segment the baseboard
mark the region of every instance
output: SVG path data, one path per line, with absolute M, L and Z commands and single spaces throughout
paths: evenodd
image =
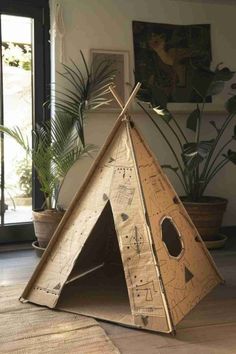
M 4 244 L 0 244 L 0 253 L 3 252 L 17 251 L 22 250 L 31 250 L 33 249 L 32 244 L 31 242 L 22 242 L 18 243 L 14 243 Z

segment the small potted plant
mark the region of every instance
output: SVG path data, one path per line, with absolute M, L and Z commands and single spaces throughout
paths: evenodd
M 21 205 L 31 205 L 32 201 L 32 162 L 28 155 L 27 154 L 24 158 L 17 162 L 17 167 L 16 172 L 19 177 L 19 186 L 21 193 L 20 195 L 15 198 L 15 200 L 16 204 Z
M 60 189 L 64 179 L 71 166 L 81 157 L 93 149 L 94 147 L 85 143 L 84 130 L 84 122 L 86 113 L 90 110 L 100 106 L 109 104 L 110 100 L 107 95 L 109 92 L 109 85 L 113 84 L 114 76 L 114 70 L 111 69 L 111 63 L 104 61 L 99 63 L 94 71 L 94 62 L 89 68 L 81 51 L 80 53 L 84 68 L 84 74 L 73 60 L 71 66 L 63 65 L 65 73 L 59 73 L 69 86 L 60 90 L 54 90 L 54 94 L 51 99 L 45 103 L 46 107 L 50 106 L 54 112 L 53 117 L 49 120 L 44 121 L 33 129 L 32 134 L 32 146 L 30 146 L 29 139 L 23 135 L 19 127 L 11 128 L 1 125 L 0 131 L 13 138 L 25 151 L 27 158 L 31 160 L 41 187 L 45 200 L 42 210 L 33 211 L 33 216 L 35 232 L 40 247 L 45 248 L 54 232 L 64 213 L 61 209 L 57 202 Z
M 210 196 L 206 195 L 206 191 L 209 184 L 220 171 L 230 163 L 236 164 L 236 151 L 232 150 L 232 145 L 236 139 L 236 126 L 224 144 L 221 138 L 229 133 L 227 128 L 236 115 L 236 96 L 232 96 L 225 102 L 225 117 L 223 123 L 219 124 L 213 120 L 209 122 L 214 128 L 215 133 L 208 140 L 202 139 L 203 128 L 202 124 L 205 116 L 205 104 L 209 96 L 213 96 L 219 94 L 223 89 L 226 81 L 232 79 L 234 73 L 225 67 L 221 69 L 219 64 L 214 71 L 203 68 L 196 68 L 192 84 L 195 91 L 198 94 L 200 103 L 196 103 L 196 107 L 187 118 L 185 127 L 193 132 L 191 139 L 187 138 L 187 134 L 178 123 L 167 107 L 167 98 L 161 89 L 157 84 L 143 88 L 140 92 L 138 105 L 142 108 L 152 121 L 160 134 L 167 144 L 176 162 L 174 166 L 168 164 L 161 166 L 165 169 L 171 170 L 179 180 L 186 195 L 181 198 L 185 207 L 193 221 L 204 241 L 211 242 L 217 238 L 222 221 L 223 215 L 227 205 L 227 200 L 223 198 Z M 140 102 L 148 102 L 156 116 L 152 115 L 145 105 Z M 169 135 L 165 134 L 160 119 L 169 128 Z M 176 141 L 179 149 L 174 148 Z

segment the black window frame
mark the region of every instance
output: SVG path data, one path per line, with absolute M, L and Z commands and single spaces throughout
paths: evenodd
M 35 127 L 36 123 L 39 123 L 46 119 L 50 119 L 50 111 L 43 109 L 43 104 L 50 96 L 50 21 L 49 0 L 0 0 L 0 14 L 20 16 L 34 18 L 33 49 L 34 53 L 33 58 L 33 113 L 33 127 Z M 32 221 L 27 223 L 0 225 L 0 244 L 33 240 L 35 239 Z M 35 172 L 33 169 L 32 184 L 32 209 L 39 209 L 42 207 L 44 200 L 43 194 L 40 190 L 40 186 Z M 0 71 L 0 79 L 2 82 L 2 74 Z M 2 101 L 2 93 L 1 95 L 1 103 Z

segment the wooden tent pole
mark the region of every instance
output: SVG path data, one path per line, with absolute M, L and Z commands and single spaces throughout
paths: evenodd
M 110 90 L 113 96 L 117 102 L 121 109 L 125 108 L 124 107 L 123 103 L 117 92 L 116 92 L 112 86 L 109 86 L 109 90 Z
M 125 115 L 125 114 L 127 111 L 132 100 L 136 95 L 138 91 L 141 86 L 141 84 L 142 83 L 138 82 L 135 87 L 127 101 L 125 105 L 123 106 L 121 101 L 119 97 L 116 92 L 115 92 L 113 88 L 109 87 L 109 88 L 115 99 L 119 105 L 122 109 L 122 110 L 118 118 L 118 119 Z

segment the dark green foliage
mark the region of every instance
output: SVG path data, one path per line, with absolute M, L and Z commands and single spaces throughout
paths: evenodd
M 234 73 L 227 68 L 225 67 L 221 69 L 219 64 L 214 72 L 208 69 L 204 68 L 197 68 L 195 69 L 192 83 L 193 88 L 201 98 L 204 102 L 206 102 L 208 97 L 216 95 L 222 92 L 223 91 L 225 82 L 228 81 L 233 77 Z
M 186 128 L 190 129 L 194 134 L 193 139 L 188 140 L 183 130 L 173 116 L 169 114 L 170 120 L 163 117 L 168 116 L 168 108 L 161 94 L 160 99 L 158 103 L 158 98 L 159 88 L 154 94 L 153 90 L 154 86 L 145 91 L 146 96 L 144 101 L 150 104 L 154 112 L 158 114 L 156 119 L 150 115 L 143 105 L 139 104 L 151 119 L 159 132 L 169 147 L 177 164 L 177 168 L 170 165 L 161 166 L 175 173 L 182 185 L 189 201 L 201 201 L 208 185 L 218 172 L 229 162 L 236 164 L 236 152 L 230 149 L 225 153 L 225 149 L 236 140 L 236 125 L 231 136 L 224 144 L 220 144 L 222 137 L 226 131 L 229 124 L 235 118 L 236 112 L 236 96 L 230 97 L 225 104 L 228 113 L 220 127 L 214 120 L 209 122 L 215 130 L 214 138 L 207 140 L 201 139 L 202 131 L 202 122 L 204 118 L 204 113 L 205 103 L 208 97 L 219 93 L 223 90 L 225 82 L 229 80 L 233 77 L 234 73 L 227 68 L 222 68 L 218 65 L 214 72 L 204 68 L 196 68 L 193 83 L 193 88 L 202 99 L 202 103 L 198 104 L 188 117 L 186 121 Z M 159 123 L 159 119 L 163 119 L 169 129 L 170 135 L 167 135 L 163 132 L 162 127 Z M 172 146 L 173 136 L 179 145 L 179 151 Z M 156 107 L 157 102 L 160 106 Z
M 229 114 L 235 114 L 236 112 L 236 96 L 232 96 L 231 98 L 227 100 L 225 106 Z
M 227 153 L 227 155 L 222 155 L 225 157 L 234 164 L 236 164 L 236 151 L 233 151 L 229 149 Z
M 185 169 L 186 173 L 190 172 L 190 174 L 199 167 L 200 163 L 204 161 L 204 160 L 208 155 L 214 143 L 214 139 L 213 139 L 209 141 L 201 141 L 198 143 L 187 143 L 183 145 L 183 152 L 185 163 Z
M 194 111 L 192 111 L 187 120 L 187 125 L 186 123 L 187 128 L 192 130 L 192 131 L 196 132 L 197 128 L 197 124 L 199 119 L 200 114 L 200 110 L 198 104 L 197 107 Z

